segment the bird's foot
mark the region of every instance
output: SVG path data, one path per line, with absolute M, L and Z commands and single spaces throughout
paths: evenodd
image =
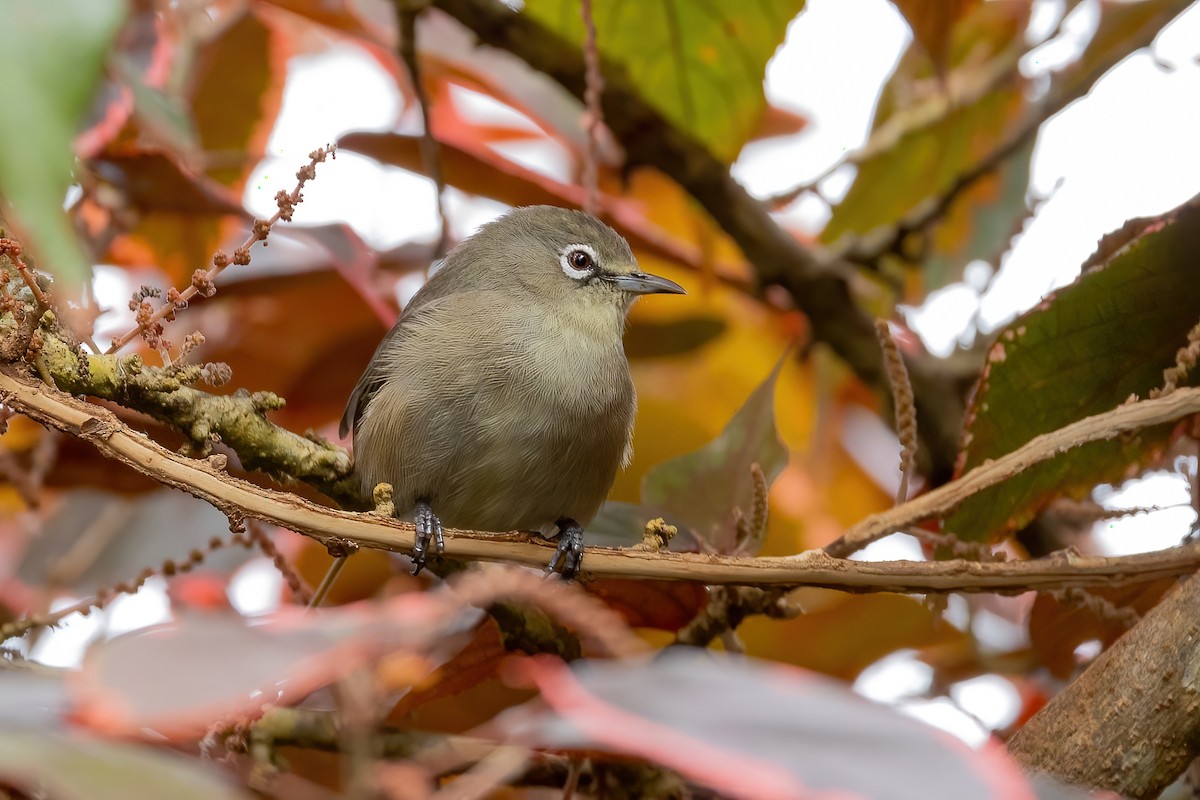
M 556 523 L 560 531 L 555 552 L 546 569 L 546 574 L 550 575 L 560 571 L 564 580 L 572 580 L 578 575 L 583 557 L 583 529 L 578 523 L 571 519 L 565 517 Z M 561 572 L 558 568 L 561 561 Z
M 431 538 L 436 546 L 437 556 L 441 557 L 444 552 L 444 542 L 443 527 L 439 517 L 435 514 L 428 502 L 422 500 L 417 503 L 415 509 L 415 520 L 416 534 L 412 556 L 413 566 L 411 574 L 415 576 L 424 568 Z

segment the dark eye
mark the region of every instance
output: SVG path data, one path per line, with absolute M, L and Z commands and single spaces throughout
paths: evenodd
M 574 250 L 568 256 L 568 262 L 573 268 L 581 271 L 588 270 L 593 266 L 593 261 L 591 255 L 582 250 Z

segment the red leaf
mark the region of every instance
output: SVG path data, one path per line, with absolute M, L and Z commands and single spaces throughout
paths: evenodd
M 629 626 L 652 628 L 673 632 L 687 624 L 706 605 L 708 594 L 704 586 L 688 582 L 620 579 L 600 579 L 587 584 L 586 589 L 601 599 L 621 615 Z

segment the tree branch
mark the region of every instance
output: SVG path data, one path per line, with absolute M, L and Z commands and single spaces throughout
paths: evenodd
M 923 521 L 946 515 L 979 491 L 1014 477 L 1030 467 L 1068 450 L 1089 442 L 1111 439 L 1124 433 L 1175 421 L 1200 412 L 1200 389 L 1180 389 L 1162 398 L 1128 403 L 1111 410 L 1079 420 L 1060 429 L 1037 436 L 1018 449 L 997 459 L 986 461 L 960 478 L 905 503 L 866 518 L 824 549 L 826 553 L 843 558 L 879 539 Z
M 1200 739 L 1200 716 L 1195 713 L 1200 697 L 1200 633 L 1195 622 L 1200 608 L 1200 576 L 1192 576 L 1166 597 L 1076 679 L 1027 722 L 1009 741 L 1009 752 L 1030 771 L 1047 773 L 1074 785 L 1109 789 L 1126 798 L 1155 798 L 1191 763 Z
M 194 453 L 207 456 L 215 442 L 222 442 L 234 450 L 245 469 L 257 470 L 284 481 L 304 481 L 340 501 L 361 507 L 362 503 L 347 480 L 352 464 L 347 451 L 326 441 L 306 438 L 272 423 L 266 417 L 266 412 L 284 407 L 283 399 L 270 392 L 238 392 L 231 396 L 214 395 L 187 385 L 200 379 L 200 367 L 190 366 L 166 368 L 144 366 L 139 356 L 85 354 L 67 344 L 53 330 L 53 318 L 44 318 L 38 332 L 39 344 L 32 358 L 40 373 L 54 381 L 58 388 L 71 394 L 84 394 L 125 405 L 147 414 L 183 433 Z M 10 314 L 0 318 L 0 341 L 16 335 L 17 323 Z
M 955 560 L 936 562 L 859 562 L 838 560 L 818 550 L 787 558 L 732 558 L 709 555 L 587 548 L 586 573 L 598 577 L 650 578 L 752 586 L 815 586 L 854 592 L 988 592 L 1009 593 L 1134 582 L 1189 573 L 1200 568 L 1200 544 L 1129 557 L 1052 557 L 1035 561 L 984 563 Z M 3 403 L 47 425 L 92 442 L 101 451 L 160 482 L 203 499 L 234 518 L 259 518 L 330 544 L 347 541 L 373 548 L 410 553 L 414 538 L 413 526 L 379 514 L 347 512 L 319 506 L 292 494 L 264 489 L 224 473 L 216 459 L 196 460 L 171 452 L 123 424 L 108 410 L 76 399 L 19 374 L 11 365 L 0 370 L 0 397 Z M 947 496 L 958 498 L 963 486 L 989 485 L 978 473 L 995 483 L 1011 473 L 995 464 L 1028 465 L 1052 456 L 1062 444 L 1051 435 L 1037 439 L 1011 456 L 973 471 L 956 483 L 871 519 L 863 529 L 893 529 L 892 517 L 922 519 L 943 507 Z M 446 530 L 446 557 L 521 564 L 541 568 L 548 560 L 553 545 L 529 534 Z M 1166 397 L 1122 407 L 1087 420 L 1090 439 L 1068 436 L 1074 445 L 1131 430 L 1135 419 L 1144 425 L 1161 423 L 1200 411 L 1200 389 L 1181 389 Z M 941 503 L 927 501 L 930 496 L 943 499 Z

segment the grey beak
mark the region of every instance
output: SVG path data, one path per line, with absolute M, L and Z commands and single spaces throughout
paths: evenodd
M 668 293 L 679 294 L 686 294 L 685 290 L 678 284 L 663 277 L 645 273 L 638 272 L 630 274 L 606 276 L 608 280 L 622 290 L 634 294 Z

